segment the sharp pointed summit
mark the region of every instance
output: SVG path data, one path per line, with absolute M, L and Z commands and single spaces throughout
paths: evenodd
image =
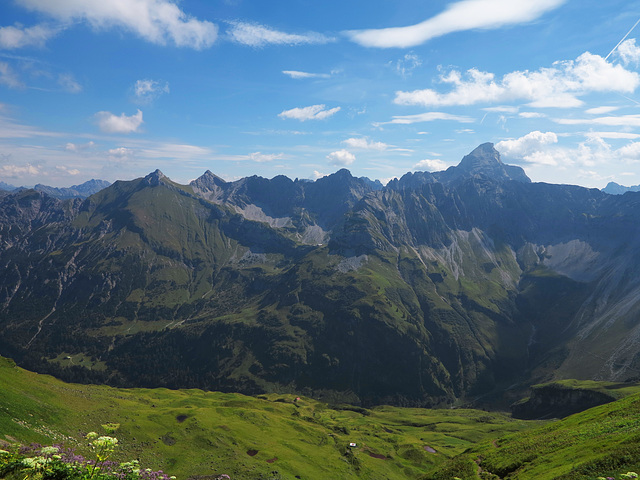
M 484 143 L 475 148 L 472 152 L 464 157 L 459 164 L 458 167 L 468 171 L 472 171 L 483 170 L 489 168 L 494 168 L 500 165 L 504 165 L 500 159 L 500 154 L 494 147 L 494 143 Z
M 155 171 L 149 174 L 145 177 L 144 176 L 144 180 L 147 184 L 152 186 L 156 186 L 162 183 L 167 177 L 158 169 L 155 170 Z
M 495 148 L 493 143 L 483 143 L 463 158 L 457 167 L 451 167 L 444 173 L 451 177 L 447 180 L 452 181 L 462 178 L 481 176 L 487 176 L 497 180 L 513 180 L 524 183 L 530 183 L 531 181 L 522 168 L 517 166 L 507 165 L 502 162 L 500 158 L 500 154 Z

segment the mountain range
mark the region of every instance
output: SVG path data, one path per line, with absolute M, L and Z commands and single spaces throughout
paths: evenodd
M 20 365 L 69 380 L 128 386 L 211 389 L 246 393 L 293 392 L 354 404 L 447 405 L 487 398 L 547 380 L 569 378 L 620 381 L 637 380 L 640 369 L 640 276 L 640 192 L 613 196 L 596 189 L 531 182 L 520 167 L 504 165 L 492 144 L 483 144 L 445 172 L 411 172 L 385 186 L 342 170 L 313 182 L 279 176 L 269 179 L 254 176 L 228 183 L 209 171 L 188 185 L 179 185 L 157 171 L 134 181 L 119 181 L 85 199 L 60 199 L 31 189 L 0 196 L 0 354 L 14 358 Z
M 46 193 L 47 195 L 63 199 L 74 198 L 85 198 L 109 186 L 111 183 L 104 180 L 93 179 L 78 185 L 74 185 L 70 187 L 53 187 L 41 184 L 36 184 L 32 189 L 41 192 Z M 16 187 L 4 182 L 0 182 L 0 191 L 12 191 L 29 189 L 26 187 Z
M 636 192 L 640 191 L 640 185 L 626 187 L 615 182 L 609 182 L 606 187 L 602 189 L 605 193 L 616 195 L 620 195 L 625 193 L 628 191 Z

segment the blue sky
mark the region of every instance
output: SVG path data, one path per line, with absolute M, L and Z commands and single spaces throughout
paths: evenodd
M 94 178 L 110 180 L 138 178 L 158 168 L 174 180 L 184 184 L 209 170 L 228 180 L 253 175 L 314 179 L 346 167 L 355 175 L 385 181 L 415 170 L 439 171 L 453 165 L 482 142 L 494 142 L 504 162 L 522 166 L 532 180 L 603 188 L 610 180 L 625 185 L 640 184 L 640 44 L 640 2 L 624 0 L 399 0 L 395 1 L 273 0 L 7 0 L 0 3 L 0 180 L 16 185 L 70 186 Z

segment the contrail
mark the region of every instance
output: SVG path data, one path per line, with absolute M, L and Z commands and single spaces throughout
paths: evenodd
M 640 102 L 626 96 L 621 94 L 618 94 L 622 97 L 639 105 L 640 105 Z
M 618 47 L 629 35 L 635 28 L 640 22 L 640 19 L 638 19 L 638 20 L 633 26 L 627 33 L 620 41 L 611 51 L 605 58 L 605 61 L 611 56 Z

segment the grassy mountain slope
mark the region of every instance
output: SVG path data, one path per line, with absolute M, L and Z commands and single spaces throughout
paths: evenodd
M 640 395 L 636 394 L 617 401 L 588 410 L 534 429 L 505 436 L 496 441 L 487 442 L 480 446 L 475 446 L 440 469 L 425 476 L 425 480 L 432 479 L 450 478 L 454 475 L 464 479 L 493 478 L 492 474 L 504 479 L 534 479 L 541 480 L 552 479 L 573 480 L 612 476 L 629 471 L 640 471 Z
M 23 370 L 7 359 L 0 360 L 0 440 L 16 442 L 64 443 L 82 449 L 82 436 L 89 431 L 99 431 L 101 423 L 116 422 L 121 425 L 116 435 L 120 439 L 119 460 L 140 459 L 143 465 L 161 469 L 182 479 L 226 473 L 234 479 L 384 479 L 416 479 L 482 440 L 496 438 L 498 434 L 521 431 L 537 423 L 513 420 L 501 414 L 470 410 L 431 410 L 378 407 L 368 410 L 348 406 L 334 407 L 306 398 L 296 401 L 293 395 L 265 395 L 257 398 L 197 390 L 127 389 L 64 383 L 46 375 L 40 375 Z M 357 447 L 347 447 L 352 441 Z
M 333 406 L 306 398 L 273 394 L 254 397 L 197 390 L 129 389 L 63 383 L 49 376 L 25 371 L 6 358 L 0 361 L 0 441 L 62 443 L 82 449 L 82 435 L 109 421 L 122 424 L 116 435 L 120 441 L 118 458 L 123 461 L 138 457 L 143 465 L 162 469 L 183 479 L 209 477 L 225 473 L 233 479 L 419 479 L 423 480 L 461 478 L 465 480 L 484 478 L 523 479 L 589 479 L 640 470 L 640 394 L 632 394 L 609 404 L 594 408 L 559 421 L 547 422 L 513 420 L 501 414 L 461 409 L 431 410 L 383 406 L 367 409 L 345 405 Z M 610 391 L 611 385 L 571 381 L 562 383 L 569 387 Z M 634 390 L 615 388 L 617 394 L 627 395 Z

